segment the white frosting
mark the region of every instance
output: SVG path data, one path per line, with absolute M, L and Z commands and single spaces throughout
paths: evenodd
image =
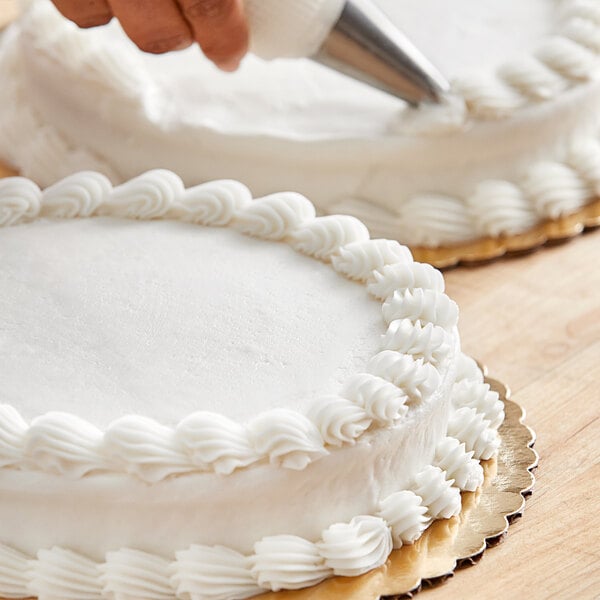
M 392 540 L 388 526 L 381 518 L 369 516 L 360 516 L 347 523 L 334 524 L 323 532 L 321 541 L 317 543 L 320 554 L 324 557 L 326 566 L 332 569 L 335 575 L 350 576 L 357 576 L 381 565 L 385 562 L 392 549 Z
M 391 529 L 394 548 L 398 548 L 405 544 L 410 544 L 418 539 L 431 522 L 431 517 L 427 516 L 427 507 L 423 505 L 421 497 L 409 490 L 404 490 L 390 495 L 381 501 L 381 506 L 378 515 L 386 521 Z
M 68 409 L 36 416 L 28 426 L 9 405 L 0 414 L 2 463 L 79 478 L 100 472 L 125 472 L 151 484 L 172 476 L 205 469 L 225 474 L 267 459 L 273 465 L 297 471 L 328 454 L 328 447 L 354 444 L 370 427 L 388 426 L 407 416 L 407 407 L 431 400 L 443 381 L 451 339 L 441 328 L 428 328 L 427 318 L 439 321 L 449 330 L 456 322 L 446 316 L 453 305 L 441 291 L 409 287 L 412 282 L 443 290 L 434 270 L 414 264 L 408 249 L 388 240 L 347 241 L 347 236 L 336 237 L 343 245 L 335 247 L 330 236 L 324 236 L 325 251 L 310 253 L 331 259 L 333 268 L 354 280 L 403 281 L 404 298 L 395 293 L 383 305 L 383 318 L 396 318 L 406 300 L 415 331 L 401 344 L 398 331 L 382 338 L 377 355 L 359 360 L 381 318 L 365 320 L 365 332 L 354 338 L 363 348 L 351 351 L 352 364 L 367 370 L 345 384 L 344 396 L 324 396 L 288 385 L 269 398 L 252 353 L 240 360 L 232 348 L 257 342 L 257 330 L 234 320 L 264 313 L 265 298 L 285 328 L 266 329 L 266 354 L 289 370 L 265 372 L 279 384 L 288 372 L 301 383 L 341 352 L 339 322 L 332 338 L 339 346 L 321 348 L 322 355 L 306 348 L 311 361 L 285 360 L 286 349 L 299 353 L 299 330 L 307 331 L 305 321 L 299 322 L 304 300 L 320 299 L 319 319 L 335 308 L 330 293 L 318 292 L 319 278 L 315 262 L 285 253 L 276 258 L 272 247 L 256 255 L 249 240 L 237 250 L 240 239 L 226 237 L 214 230 L 192 231 L 195 227 L 170 223 L 128 225 L 113 216 L 146 220 L 169 216 L 188 219 L 198 206 L 209 207 L 216 220 L 201 210 L 204 222 L 229 223 L 241 232 L 268 240 L 288 238 L 295 247 L 304 227 L 315 232 L 314 223 L 330 223 L 337 230 L 337 219 L 316 219 L 313 205 L 300 194 L 284 193 L 250 202 L 242 185 L 224 181 L 222 192 L 216 182 L 185 190 L 179 178 L 169 171 L 155 169 L 112 189 L 104 176 L 87 172 L 69 177 L 42 192 L 23 178 L 8 178 L 0 190 L 0 200 L 7 208 L 7 223 L 31 220 L 37 213 L 22 211 L 25 202 L 44 215 L 46 194 L 50 199 L 50 212 L 69 216 L 106 215 L 114 220 L 69 223 L 41 222 L 4 230 L 0 243 L 3 262 L 0 278 L 9 292 L 3 302 L 8 325 L 2 351 L 7 399 L 22 405 L 23 412 L 35 415 L 42 405 Z M 349 332 L 357 330 L 353 322 L 371 312 L 372 300 L 358 299 L 354 316 L 343 299 Z M 152 317 L 157 298 L 178 320 L 166 320 L 163 307 L 160 352 L 156 353 L 156 321 Z M 298 282 L 305 263 L 311 284 L 302 282 L 302 294 L 292 302 L 287 294 Z M 44 232 L 54 237 L 59 230 L 61 240 L 39 253 L 35 250 Z M 180 384 L 192 371 L 201 356 L 197 390 Z M 323 374 L 340 388 L 340 367 L 325 366 Z M 114 369 L 113 354 L 121 357 L 129 367 L 108 378 L 105 373 Z M 85 383 L 86 405 L 78 406 L 77 376 Z M 182 369 L 160 370 L 170 351 Z M 57 296 L 49 298 L 45 278 L 50 267 L 51 277 Z M 322 267 L 336 280 L 330 284 L 343 293 L 343 283 L 328 267 Z M 149 304 L 141 281 L 153 281 Z M 216 244 L 219 249 L 219 262 L 206 261 Z M 363 232 L 353 219 L 340 219 L 354 231 Z M 61 383 L 66 367 L 69 372 L 69 394 Z M 171 352 L 165 342 L 175 332 L 176 345 Z M 422 292 L 416 313 L 411 293 Z M 168 268 L 161 272 L 156 267 L 166 254 Z M 225 382 L 240 379 L 239 388 L 227 389 Z M 142 231 L 150 226 L 152 236 L 145 245 Z M 181 306 L 185 296 L 193 301 L 187 312 Z M 28 267 L 26 279 L 20 274 L 24 256 Z M 219 202 L 226 206 L 229 217 L 223 220 Z M 231 298 L 243 303 L 244 309 L 228 304 Z M 311 395 L 316 398 L 307 414 L 305 406 Z M 114 305 L 128 308 L 124 313 L 110 311 Z M 173 277 L 173 258 L 182 283 Z M 168 415 L 165 424 L 153 419 L 157 415 Z M 128 245 L 118 251 L 124 231 Z M 179 413 L 191 405 L 200 412 Z M 26 388 L 24 381 L 34 382 L 40 388 Z M 313 331 L 308 344 L 320 343 Z M 132 380 L 129 372 L 139 372 L 141 378 Z M 168 302 L 169 294 L 177 297 L 177 304 Z M 281 309 L 276 296 L 284 292 Z M 88 264 L 96 265 L 91 279 Z M 250 337 L 240 340 L 240 329 Z M 121 416 L 128 405 L 132 414 Z M 130 308 L 134 297 L 141 303 Z M 145 344 L 153 353 L 144 355 Z
M 345 444 L 353 444 L 371 424 L 372 420 L 364 409 L 353 401 L 341 397 L 331 396 L 330 397 L 318 398 L 315 402 L 309 413 L 313 422 L 318 423 L 321 436 L 326 443 L 335 446 L 341 446 Z
M 367 373 L 362 373 L 355 376 L 348 381 L 342 393 L 355 404 L 363 408 L 366 414 L 375 421 L 387 425 L 392 425 L 398 420 L 405 416 L 408 410 L 406 404 L 408 397 L 400 388 L 393 383 L 381 377 Z
M 259 588 L 251 570 L 249 560 L 241 554 L 224 547 L 215 546 L 211 547 L 194 545 L 188 549 L 177 553 L 177 560 L 172 579 L 172 583 L 178 597 L 191 600 L 228 600 L 232 598 L 245 598 L 263 592 L 264 588 Z
M 483 482 L 484 478 L 483 469 L 477 460 L 473 459 L 473 451 L 467 452 L 464 443 L 460 443 L 457 439 L 450 437 L 446 437 L 437 445 L 435 456 L 435 465 L 445 472 L 447 479 L 452 480 L 456 486 L 462 490 L 469 491 L 475 491 Z
M 17 551 L 4 545 L 0 544 L 0 589 L 6 598 L 23 598 L 28 595 L 28 591 L 27 587 L 29 582 L 28 563 L 28 557 Z
M 355 576 L 384 564 L 394 545 L 413 542 L 433 518 L 449 518 L 460 511 L 460 488 L 471 489 L 480 483 L 478 459 L 490 457 L 498 447 L 496 429 L 504 416 L 497 397 L 481 380 L 481 372 L 459 352 L 456 306 L 443 294 L 443 282 L 434 270 L 413 263 L 409 251 L 395 242 L 364 239 L 364 229 L 352 219 L 317 219 L 312 204 L 300 195 L 287 193 L 252 202 L 245 187 L 227 180 L 186 190 L 173 172 L 152 171 L 113 189 L 103 176 L 88 172 L 68 178 L 43 192 L 23 178 L 8 179 L 0 193 L 9 226 L 0 230 L 0 283 L 9 293 L 1 312 L 11 341 L 0 348 L 6 398 L 18 408 L 0 404 L 0 595 L 36 595 L 42 600 L 156 598 L 246 598 L 264 590 L 297 589 L 334 575 Z M 265 328 L 280 360 L 289 345 L 296 354 L 315 353 L 319 329 L 327 329 L 335 361 L 351 349 L 347 370 L 324 365 L 324 353 L 307 368 L 335 373 L 332 389 L 327 391 L 328 374 L 309 394 L 282 385 L 282 374 L 274 372 L 278 392 L 269 401 L 250 358 L 219 354 L 224 340 L 236 339 L 239 320 L 228 330 L 221 324 L 236 316 L 244 319 L 248 337 L 255 340 Z M 152 345 L 160 338 L 160 359 L 169 354 L 168 336 L 177 324 L 171 319 L 157 334 L 155 321 L 136 330 L 137 309 L 112 324 L 114 304 L 130 307 L 134 298 L 162 318 L 174 315 L 184 321 L 185 352 L 214 332 L 214 350 L 204 348 L 202 384 L 215 369 L 221 381 L 210 396 L 194 394 L 189 402 L 173 377 L 169 395 L 156 391 L 168 373 L 142 355 L 148 328 Z M 116 370 L 104 352 L 93 356 L 115 387 L 98 388 L 95 402 L 87 373 L 85 395 L 72 390 L 76 373 L 90 368 L 89 351 L 112 337 L 86 337 L 97 320 L 115 336 L 136 332 L 127 354 L 118 343 L 112 349 L 128 367 Z M 115 393 L 138 368 L 150 382 L 144 394 L 119 397 Z M 40 362 L 45 386 L 39 395 L 25 388 L 25 373 Z M 225 225 L 261 239 L 254 240 L 230 230 L 199 228 L 196 221 Z M 224 384 L 243 375 L 252 371 L 235 397 Z M 68 221 L 33 219 L 48 214 L 95 217 Z M 173 294 L 177 299 L 158 312 L 152 305 Z M 291 250 L 302 240 L 299 251 L 332 262 L 328 266 Z M 304 302 L 321 301 L 296 322 Z M 59 377 L 48 362 L 56 354 L 62 361 Z M 308 330 L 312 340 L 304 351 L 298 333 Z M 303 377 L 303 360 L 285 366 Z M 149 294 L 145 285 L 128 287 L 130 280 L 152 283 Z M 126 243 L 117 260 L 112 257 L 125 237 Z M 310 327 L 308 315 L 326 319 Z M 193 328 L 196 321 L 210 323 L 210 329 Z M 168 272 L 167 287 L 155 285 Z M 364 486 L 365 468 L 369 470 L 371 485 Z M 104 276 L 111 286 L 96 286 Z M 172 276 L 176 264 L 182 283 Z
M 446 474 L 438 467 L 429 465 L 415 475 L 413 483 L 413 490 L 416 495 L 421 497 L 423 505 L 427 506 L 427 516 L 434 518 L 449 518 L 456 515 L 460 512 L 461 505 L 460 492 L 457 487 L 452 487 L 453 480 L 446 480 Z
M 452 395 L 454 405 L 458 407 L 467 406 L 473 408 L 484 416 L 489 421 L 492 428 L 497 429 L 504 419 L 504 406 L 497 392 L 490 390 L 489 384 L 475 382 L 467 380 L 463 380 L 458 382 L 454 385 Z
M 107 553 L 106 562 L 99 567 L 102 574 L 101 579 L 103 585 L 102 597 L 117 600 L 127 600 L 135 598 L 142 598 L 150 600 L 173 600 L 170 563 L 158 556 L 130 549 L 120 549 L 122 550 Z
M 296 536 L 281 535 L 264 538 L 255 544 L 252 560 L 252 571 L 261 587 L 275 591 L 283 589 L 297 589 L 315 584 L 332 575 L 332 569 L 325 564 L 325 560 L 315 544 Z
M 448 435 L 456 438 L 464 442 L 467 451 L 472 452 L 475 458 L 482 460 L 486 460 L 492 457 L 499 447 L 500 442 L 496 431 L 490 427 L 490 422 L 485 419 L 483 415 L 472 408 L 466 407 L 462 407 L 455 411 L 448 424 Z
M 29 567 L 30 571 L 29 575 L 28 593 L 44 600 L 99 600 L 102 596 L 102 588 L 97 565 L 91 560 L 75 552 L 56 547 L 46 550 L 40 550 L 34 560 L 30 562 Z

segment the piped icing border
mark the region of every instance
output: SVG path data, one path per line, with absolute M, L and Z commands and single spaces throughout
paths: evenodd
M 526 168 L 521 179 L 515 182 L 501 179 L 482 180 L 474 186 L 471 194 L 464 198 L 438 193 L 420 193 L 408 198 L 393 211 L 373 203 L 359 194 L 333 203 L 329 210 L 353 215 L 366 222 L 371 230 L 385 237 L 399 238 L 410 247 L 435 247 L 458 244 L 479 238 L 520 235 L 545 221 L 552 221 L 576 212 L 600 196 L 600 135 L 590 132 L 590 136 L 576 139 L 566 148 L 560 160 L 545 160 L 533 163 Z
M 597 78 L 600 67 L 600 5 L 597 0 L 559 0 L 555 2 L 558 15 L 558 22 L 554 33 L 540 44 L 533 52 L 507 62 L 491 73 L 456 78 L 452 83 L 453 90 L 464 99 L 470 117 L 476 119 L 491 119 L 506 118 L 519 109 L 553 99 L 568 90 Z
M 0 594 L 11 599 L 34 595 L 41 600 L 93 600 L 125 597 L 193 600 L 246 598 L 270 590 L 297 589 L 313 585 L 331 576 L 356 576 L 383 565 L 392 550 L 417 540 L 433 520 L 451 518 L 461 511 L 460 490 L 474 491 L 483 483 L 483 472 L 480 462 L 494 455 L 500 443 L 496 430 L 503 419 L 503 403 L 494 392 L 490 392 L 481 372 L 473 360 L 461 354 L 452 394 L 454 413 L 448 429 L 448 436 L 439 441 L 433 462 L 414 475 L 408 487 L 381 498 L 373 515 L 360 515 L 344 523 L 335 523 L 323 530 L 318 540 L 314 541 L 291 535 L 277 535 L 265 537 L 256 542 L 251 554 L 245 555 L 223 546 L 192 545 L 175 553 L 171 559 L 129 548 L 107 553 L 100 563 L 66 548 L 56 547 L 40 550 L 32 557 L 0 543 Z M 486 389 L 486 393 L 475 398 L 469 393 L 474 389 Z
M 299 470 L 329 453 L 332 448 L 356 443 L 366 432 L 395 425 L 408 417 L 410 408 L 429 401 L 445 381 L 458 347 L 456 304 L 445 294 L 442 274 L 429 265 L 414 262 L 408 249 L 393 240 L 370 239 L 367 229 L 359 220 L 345 215 L 316 217 L 313 205 L 300 194 L 285 192 L 254 200 L 246 187 L 236 181 L 217 181 L 185 189 L 180 178 L 168 170 L 153 170 L 114 188 L 105 176 L 95 172 L 76 173 L 41 191 L 33 181 L 18 177 L 0 179 L 0 226 L 9 226 L 41 218 L 77 218 L 99 216 L 140 219 L 173 219 L 209 226 L 229 226 L 248 236 L 287 243 L 297 251 L 328 263 L 341 275 L 364 284 L 369 294 L 382 302 L 382 316 L 388 327 L 379 350 L 367 363 L 364 371 L 348 379 L 338 396 L 315 397 L 306 414 L 286 409 L 267 410 L 243 425 L 217 413 L 202 411 L 188 415 L 173 428 L 137 414 L 118 418 L 105 431 L 70 413 L 49 412 L 27 423 L 12 405 L 0 404 L 0 468 L 38 470 L 78 478 L 102 472 L 124 472 L 147 482 L 156 482 L 171 476 L 192 472 L 211 471 L 226 475 L 237 469 L 267 461 L 277 467 Z

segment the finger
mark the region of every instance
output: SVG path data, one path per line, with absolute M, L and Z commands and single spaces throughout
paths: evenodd
M 115 17 L 118 18 L 125 32 L 140 49 L 146 52 L 159 54 L 174 50 L 182 49 L 190 45 L 193 41 L 192 33 L 178 6 L 174 0 L 108 0 L 110 6 Z
M 109 22 L 113 16 L 107 0 L 86 0 L 84 3 L 79 0 L 54 0 L 54 4 L 64 17 L 72 21 L 82 28 L 88 28 L 103 25 Z
M 204 54 L 224 70 L 235 70 L 248 49 L 249 40 L 248 25 L 244 14 L 242 0 L 178 0 L 182 13 L 191 26 L 195 39 L 201 47 Z

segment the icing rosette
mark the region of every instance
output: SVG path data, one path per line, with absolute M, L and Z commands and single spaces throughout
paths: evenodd
M 186 189 L 182 195 L 175 202 L 167 214 L 168 217 L 176 218 L 182 221 L 196 223 L 208 226 L 225 226 L 229 224 L 237 213 L 252 202 L 252 196 L 249 189 L 239 182 L 231 180 L 221 180 L 202 184 Z
M 372 277 L 375 270 L 379 270 L 387 265 L 402 262 L 412 263 L 412 256 L 409 250 L 395 241 L 384 239 L 373 239 L 364 241 L 353 242 L 341 247 L 338 254 L 332 257 L 332 266 L 339 272 L 352 279 L 360 281 L 367 281 Z
M 302 470 L 311 462 L 327 454 L 319 431 L 313 423 L 305 416 L 288 409 L 274 409 L 255 418 L 248 424 L 248 430 L 255 450 L 262 456 L 269 456 L 270 463 L 294 470 Z
M 37 558 L 29 563 L 29 580 L 28 593 L 44 600 L 97 600 L 103 597 L 98 568 L 95 562 L 75 552 L 56 547 L 50 549 L 38 551 Z
M 381 270 L 373 272 L 373 281 L 369 282 L 367 286 L 368 292 L 378 299 L 383 301 L 391 296 L 397 291 L 404 291 L 410 289 L 417 288 L 428 289 L 443 293 L 445 288 L 444 280 L 440 271 L 425 263 L 411 262 L 400 262 L 383 266 Z
M 322 538 L 317 544 L 320 554 L 325 558 L 325 563 L 336 575 L 353 577 L 374 569 L 385 563 L 393 547 L 391 535 L 389 528 L 383 519 L 373 516 L 356 516 L 348 523 L 340 523 L 332 525 L 322 533 Z
M 454 384 L 452 391 L 452 398 L 453 404 L 457 407 L 461 407 L 465 406 L 473 408 L 484 416 L 490 423 L 490 428 L 497 429 L 504 420 L 504 405 L 497 392 L 491 390 L 489 384 L 470 381 L 468 380 L 462 380 Z
M 369 240 L 369 233 L 365 225 L 354 217 L 347 215 L 330 215 L 316 218 L 304 224 L 291 233 L 289 242 L 292 247 L 298 251 L 321 260 L 328 261 L 334 254 L 338 253 L 341 247 L 351 243 Z
M 457 382 L 465 380 L 479 383 L 483 383 L 484 379 L 483 373 L 474 359 L 461 352 L 457 355 L 456 370 L 456 374 L 455 379 Z
M 106 432 L 104 438 L 103 448 L 111 460 L 126 472 L 136 476 L 149 483 L 155 483 L 171 475 L 183 473 L 194 470 L 194 466 L 186 455 L 184 447 L 174 430 L 158 423 L 150 418 L 135 415 L 131 415 L 120 418 L 111 423 Z
M 401 214 L 396 217 L 403 230 L 402 239 L 404 243 L 415 246 L 435 244 L 437 240 L 442 239 L 449 244 L 457 243 L 473 236 L 473 224 L 470 216 L 465 209 L 463 200 L 445 195 L 426 193 L 422 193 L 408 198 L 401 208 Z
M 254 553 L 251 558 L 252 572 L 261 587 L 275 591 L 283 589 L 298 589 L 316 584 L 332 575 L 332 569 L 325 564 L 325 560 L 319 552 L 317 545 L 297 536 L 287 535 L 279 535 L 264 538 L 254 545 Z
M 388 324 L 397 319 L 408 319 L 414 322 L 419 321 L 423 324 L 431 323 L 449 331 L 456 327 L 458 320 L 458 306 L 446 294 L 430 290 L 417 289 L 407 290 L 403 292 L 397 291 L 383 303 L 383 312 L 384 318 Z
M 498 75 L 503 82 L 514 89 L 519 93 L 534 100 L 546 100 L 552 98 L 565 89 L 566 83 L 564 79 L 557 73 L 553 71 L 534 56 L 524 56 L 520 62 L 509 63 L 502 66 L 498 71 Z
M 587 183 L 596 195 L 600 196 L 600 141 L 588 139 L 583 140 L 577 139 L 571 145 L 568 151 L 567 158 L 567 163 L 576 170 Z M 600 25 L 598 28 L 600 33 Z
M 304 223 L 315 218 L 315 210 L 313 204 L 302 195 L 294 192 L 282 192 L 256 199 L 237 213 L 233 226 L 244 234 L 264 239 L 275 240 L 280 240 L 291 234 L 294 230 Z
M 175 562 L 173 566 L 174 573 L 171 580 L 177 596 L 186 600 L 230 600 L 234 598 L 246 598 L 265 592 L 264 588 L 259 587 L 250 568 L 250 560 L 242 554 L 221 546 L 212 546 L 192 545 L 189 549 L 177 552 Z
M 43 470 L 50 472 L 57 473 L 70 478 L 78 479 L 95 470 L 101 470 L 107 467 L 102 455 L 102 447 L 103 435 L 101 431 L 90 423 L 70 413 L 51 412 L 34 419 L 24 437 L 24 455 L 26 460 L 31 462 Z
M 328 396 L 315 400 L 308 414 L 311 421 L 316 424 L 325 443 L 335 446 L 340 446 L 344 444 L 353 444 L 371 424 L 371 419 L 362 407 L 344 398 L 335 396 Z
M 575 170 L 566 164 L 555 162 L 542 162 L 533 166 L 528 170 L 526 178 L 523 183 L 523 190 L 532 203 L 539 215 L 552 219 L 556 219 L 565 214 L 573 212 L 585 205 L 588 200 L 594 193 L 590 186 L 579 175 Z
M 423 358 L 426 362 L 437 365 L 447 356 L 450 350 L 450 337 L 445 329 L 432 323 L 423 324 L 419 321 L 414 322 L 409 319 L 395 319 L 390 322 L 386 333 L 382 336 L 381 350 L 391 350 L 412 356 L 416 358 Z
M 500 441 L 496 430 L 490 427 L 490 423 L 482 414 L 477 412 L 474 408 L 468 407 L 463 407 L 456 410 L 449 420 L 447 431 L 448 435 L 457 439 L 464 443 L 467 451 L 472 452 L 475 458 L 479 460 L 486 460 L 490 458 L 495 454 L 499 447 Z
M 29 579 L 29 561 L 28 557 L 19 552 L 0 543 L 0 589 L 3 595 L 9 598 L 24 598 L 30 595 L 28 587 Z
M 446 479 L 445 473 L 438 467 L 428 465 L 419 472 L 413 478 L 412 490 L 416 495 L 421 497 L 423 505 L 427 507 L 427 516 L 436 519 L 447 519 L 460 513 L 461 507 L 461 501 L 460 492 L 458 488 L 452 486 L 453 482 Z
M 484 477 L 483 470 L 478 460 L 473 459 L 473 451 L 467 452 L 465 444 L 452 437 L 445 437 L 438 445 L 435 452 L 434 465 L 440 468 L 446 475 L 447 479 L 453 481 L 454 485 L 460 489 L 466 491 L 474 491 L 483 483 Z
M 67 177 L 50 186 L 43 191 L 42 197 L 41 216 L 63 218 L 88 217 L 95 212 L 97 208 L 107 201 L 112 191 L 112 185 L 108 178 L 103 174 L 91 171 L 77 173 Z
M 346 384 L 343 390 L 343 395 L 363 409 L 372 420 L 385 426 L 390 426 L 407 414 L 408 410 L 406 404 L 408 397 L 404 392 L 391 382 L 381 377 L 367 373 L 361 373 L 351 378 Z
M 583 81 L 589 80 L 593 75 L 594 71 L 598 64 L 598 57 L 594 51 L 567 37 L 559 35 L 541 45 L 534 54 L 544 64 L 568 80 Z
M 20 177 L 11 177 L 0 179 L 0 226 L 10 226 L 19 223 L 20 221 L 34 218 L 38 214 L 40 207 L 41 192 L 38 186 L 33 182 L 27 179 Z
M 177 434 L 183 446 L 190 455 L 193 463 L 204 470 L 214 469 L 215 472 L 226 475 L 231 473 L 237 468 L 244 467 L 260 459 L 251 443 L 248 433 L 244 426 L 218 413 L 206 412 L 196 412 L 183 419 L 177 427 Z
M 391 494 L 382 500 L 377 515 L 386 521 L 390 528 L 394 548 L 399 548 L 405 544 L 411 544 L 419 538 L 432 521 L 431 517 L 427 515 L 428 509 L 423 505 L 421 497 L 408 489 Z
M 166 560 L 160 557 L 136 550 L 128 549 L 121 550 L 107 553 L 103 564 L 99 565 L 100 578 L 103 588 L 103 597 L 119 599 L 124 598 L 141 598 L 149 600 L 172 600 L 173 596 L 170 563 Z
M 367 368 L 368 372 L 389 381 L 399 388 L 407 395 L 411 402 L 419 402 L 429 397 L 438 387 L 440 383 L 440 374 L 432 364 L 424 362 L 422 358 L 414 359 L 410 356 L 389 350 L 383 350 L 370 359 Z
M 151 219 L 164 216 L 170 208 L 184 193 L 183 183 L 177 175 L 170 171 L 162 169 L 156 169 L 138 176 L 114 188 L 110 196 L 103 205 L 98 208 L 97 214 L 115 217 L 145 219 Z
M 486 235 L 497 236 L 504 234 L 509 235 L 516 235 L 531 228 L 538 223 L 538 215 L 521 188 L 507 181 L 486 180 L 476 186 L 472 195 L 467 198 L 466 202 L 471 211 L 479 229 Z

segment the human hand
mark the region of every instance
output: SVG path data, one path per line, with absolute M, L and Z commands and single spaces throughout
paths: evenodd
M 249 36 L 247 22 L 244 14 L 242 0 L 88 0 L 84 2 L 77 0 L 53 0 L 56 7 L 64 16 L 83 28 L 88 28 L 106 24 L 114 17 L 118 19 L 127 35 L 143 51 L 158 54 L 185 48 L 195 42 L 199 44 L 204 54 L 220 68 L 226 71 L 235 71 L 248 49 Z

